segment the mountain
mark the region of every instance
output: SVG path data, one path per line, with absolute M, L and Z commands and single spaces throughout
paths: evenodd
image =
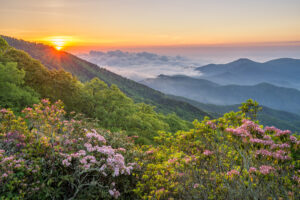
M 141 82 L 142 83 L 148 86 L 161 91 L 165 93 L 185 97 L 200 102 L 221 105 L 227 105 L 238 104 L 245 101 L 250 98 L 251 98 L 257 101 L 261 104 L 274 109 L 282 110 L 298 114 L 300 113 L 300 91 L 296 89 L 287 88 L 275 86 L 268 83 L 262 83 L 250 86 L 232 85 L 225 85 L 225 86 L 203 79 L 198 79 L 185 76 L 169 76 L 161 75 L 156 78 L 151 79 L 147 79 Z
M 300 115 L 284 111 L 278 110 L 273 109 L 265 106 L 262 106 L 262 110 L 258 113 L 258 121 L 265 126 L 275 126 L 281 129 L 286 129 L 291 130 L 291 131 L 300 133 Z M 223 105 L 207 104 L 199 102 L 189 99 L 183 97 L 170 95 L 173 98 L 190 103 L 190 104 L 195 106 L 202 110 L 206 111 L 214 117 L 217 118 L 223 115 L 224 114 L 232 111 L 237 112 L 240 105 L 241 104 L 229 105 Z
M 199 71 L 203 74 L 201 77 L 202 79 L 206 79 L 217 83 L 226 85 L 227 84 L 250 85 L 257 84 L 263 82 L 267 82 L 278 86 L 289 87 L 293 88 L 300 89 L 300 59 L 284 58 L 277 59 L 262 63 L 252 61 L 248 59 L 243 58 L 226 64 L 211 64 L 196 68 L 195 70 Z
M 121 90 L 136 102 L 143 102 L 155 106 L 157 111 L 164 113 L 170 113 L 174 112 L 183 119 L 189 120 L 200 119 L 209 114 L 185 102 L 183 102 L 173 99 L 162 93 L 141 84 L 118 75 L 96 65 L 79 58 L 69 53 L 62 51 L 58 51 L 51 47 L 46 45 L 20 40 L 5 36 L 1 36 L 7 41 L 10 46 L 24 51 L 34 58 L 38 60 L 49 69 L 63 69 L 68 72 L 77 77 L 80 81 L 84 82 L 90 80 L 95 77 L 97 77 L 105 82 L 109 85 L 114 84 L 118 86 Z

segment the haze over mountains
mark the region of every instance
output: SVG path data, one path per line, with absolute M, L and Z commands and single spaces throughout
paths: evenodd
M 200 102 L 221 105 L 226 105 L 237 104 L 251 98 L 259 102 L 263 105 L 276 109 L 283 110 L 300 114 L 300 90 L 275 86 L 268 83 L 260 83 L 252 86 L 234 85 L 222 85 L 203 79 L 197 79 L 185 76 L 169 76 L 161 75 L 154 79 L 147 79 L 141 82 L 142 83 L 148 86 L 161 91 L 165 93 L 185 97 Z
M 79 57 L 89 61 L 116 73 L 136 81 L 140 81 L 147 78 L 154 78 L 160 74 L 173 75 L 179 74 L 183 74 L 191 76 L 198 76 L 201 72 L 194 70 L 201 65 L 198 63 L 193 61 L 185 57 L 179 56 L 170 56 L 162 55 L 146 52 L 129 52 L 118 50 L 104 52 L 100 51 L 91 51 L 87 54 L 78 54 Z

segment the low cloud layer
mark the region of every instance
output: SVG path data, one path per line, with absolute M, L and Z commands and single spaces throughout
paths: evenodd
M 167 56 L 146 52 L 142 52 L 134 53 L 117 50 L 115 51 L 110 51 L 106 52 L 98 51 L 91 51 L 87 54 L 83 54 L 77 55 L 82 58 L 98 65 L 99 66 L 136 81 L 140 81 L 147 78 L 152 78 L 157 76 L 161 74 L 170 75 L 176 75 L 180 74 L 190 76 L 199 76 L 200 72 L 193 70 L 201 65 L 191 60 L 181 56 Z

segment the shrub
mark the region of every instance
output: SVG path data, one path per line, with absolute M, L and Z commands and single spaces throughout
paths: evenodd
M 121 133 L 113 133 L 97 128 L 96 123 L 89 122 L 80 116 L 74 116 L 69 120 L 65 118 L 65 113 L 62 102 L 59 101 L 52 105 L 48 100 L 44 99 L 41 103 L 33 106 L 33 108 L 26 108 L 22 111 L 23 117 L 16 117 L 11 110 L 2 109 L 0 113 L 0 120 L 1 124 L 0 129 L 1 134 L 0 137 L 0 184 L 1 182 L 0 192 L 3 198 L 28 199 L 109 199 L 118 198 L 123 199 L 130 198 L 134 198 L 134 194 L 132 190 L 135 184 L 134 176 L 130 176 L 134 171 L 138 171 L 138 167 L 134 160 L 138 153 L 135 149 L 132 139 Z
M 287 130 L 280 130 L 273 127 L 263 127 L 257 123 L 252 121 L 240 112 L 236 113 L 229 113 L 216 120 L 209 120 L 207 117 L 203 122 L 194 121 L 194 128 L 189 131 L 180 131 L 173 135 L 162 131 L 156 139 L 160 146 L 144 148 L 140 149 L 145 152 L 146 159 L 142 160 L 144 173 L 140 175 L 136 190 L 134 191 L 143 199 L 270 199 L 299 199 L 300 176 L 300 162 L 296 155 L 299 155 L 299 140 Z

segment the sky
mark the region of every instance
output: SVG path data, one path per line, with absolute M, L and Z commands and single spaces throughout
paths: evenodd
M 99 49 L 156 49 L 156 52 L 162 50 L 171 51 L 177 48 L 188 51 L 197 47 L 205 48 L 224 47 L 238 48 L 243 47 L 283 47 L 292 51 L 296 48 L 299 53 L 300 39 L 300 0 L 294 0 L 47 0 L 0 0 L 0 34 L 16 37 L 31 41 L 51 42 L 55 45 L 61 45 L 61 37 L 64 43 L 62 48 L 72 51 Z

